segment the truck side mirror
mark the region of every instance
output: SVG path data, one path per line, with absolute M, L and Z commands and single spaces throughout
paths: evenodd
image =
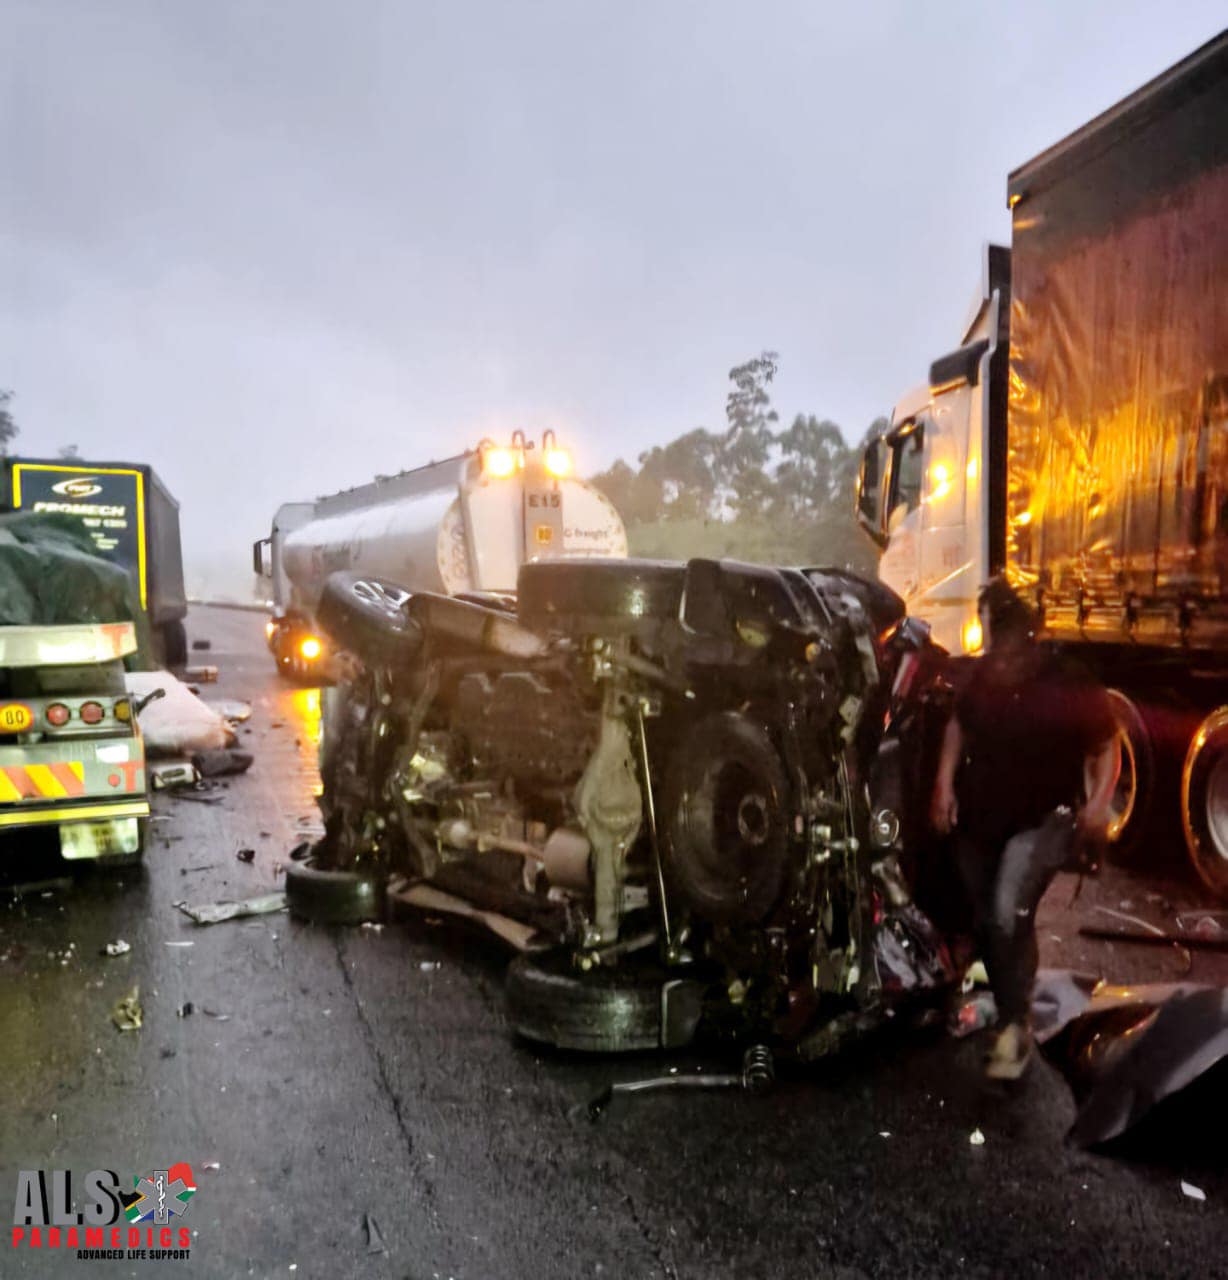
M 254 542 L 252 550 L 252 559 L 253 571 L 257 576 L 266 577 L 270 576 L 270 571 L 266 567 L 264 550 L 270 545 L 270 539 L 266 538 Z
M 888 447 L 886 440 L 880 437 L 867 444 L 863 455 L 857 483 L 857 504 L 856 511 L 858 522 L 869 537 L 881 547 L 886 545 L 887 539 L 884 520 L 884 488 Z

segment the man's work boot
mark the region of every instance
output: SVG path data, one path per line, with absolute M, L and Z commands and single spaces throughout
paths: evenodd
M 1030 1030 L 1023 1022 L 1011 1022 L 999 1032 L 987 1059 L 985 1070 L 986 1077 L 993 1080 L 1012 1081 L 1020 1079 L 1026 1070 L 1032 1054 L 1032 1038 Z

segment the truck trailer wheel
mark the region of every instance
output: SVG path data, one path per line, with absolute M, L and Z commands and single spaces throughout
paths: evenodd
M 596 968 L 584 974 L 573 969 L 570 953 L 562 950 L 534 956 L 520 955 L 509 966 L 506 989 L 510 1022 L 517 1035 L 564 1049 L 605 1053 L 649 1050 L 661 1047 L 663 974 L 658 970 L 626 967 Z
M 1205 719 L 1192 740 L 1182 772 L 1182 815 L 1187 851 L 1195 871 L 1206 886 L 1220 899 L 1228 901 L 1228 707 L 1221 707 Z
M 311 923 L 328 924 L 357 924 L 382 919 L 384 907 L 384 878 L 371 870 L 337 870 L 316 865 L 314 854 L 302 862 L 293 862 L 286 868 L 285 885 L 287 906 L 292 916 Z
M 421 644 L 421 631 L 402 607 L 410 597 L 409 592 L 393 583 L 344 571 L 339 571 L 330 575 L 324 585 L 317 611 L 319 625 L 340 647 L 350 649 L 366 661 L 378 663 L 398 663 L 414 655 Z
M 1121 769 L 1118 785 L 1113 796 L 1108 834 L 1110 859 L 1120 866 L 1135 862 L 1145 846 L 1143 839 L 1150 827 L 1156 783 L 1156 758 L 1151 733 L 1138 706 L 1127 694 L 1117 689 L 1109 689 L 1108 696 L 1119 730 L 1119 741 L 1121 749 Z

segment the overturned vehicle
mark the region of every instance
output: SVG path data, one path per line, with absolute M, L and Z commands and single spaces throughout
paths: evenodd
M 526 1037 L 567 1048 L 606 1051 L 684 1045 L 701 1029 L 792 1045 L 805 1057 L 823 1053 L 849 1028 L 920 992 L 941 990 L 953 976 L 944 945 L 911 900 L 897 856 L 923 783 L 883 765 L 921 757 L 899 747 L 902 735 L 925 733 L 939 682 L 929 678 L 933 645 L 890 590 L 839 571 L 783 569 L 710 561 L 590 561 L 525 563 L 515 597 L 420 594 L 346 572 L 332 575 L 322 596 L 320 622 L 350 655 L 348 679 L 325 691 L 321 751 L 325 837 L 286 878 L 290 908 L 299 918 L 338 923 L 375 918 L 389 900 L 477 917 L 521 950 L 507 974 L 510 1021 Z

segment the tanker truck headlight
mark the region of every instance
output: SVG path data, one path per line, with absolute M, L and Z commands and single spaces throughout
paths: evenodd
M 555 447 L 546 449 L 544 457 L 545 470 L 551 475 L 557 478 L 566 477 L 571 472 L 572 461 L 569 452 L 563 449 Z
M 486 449 L 482 456 L 482 468 L 485 475 L 494 478 L 508 478 L 516 472 L 516 456 L 512 450 L 497 446 Z
M 308 661 L 313 661 L 320 657 L 322 650 L 322 645 L 319 639 L 312 636 L 307 636 L 300 642 L 299 649 L 301 656 Z

